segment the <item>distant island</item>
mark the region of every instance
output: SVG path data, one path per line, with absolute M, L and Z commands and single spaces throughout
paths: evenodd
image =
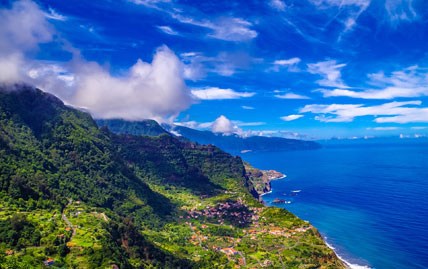
M 27 85 L 0 86 L 0 265 L 6 268 L 236 268 L 345 268 L 344 264 L 325 243 L 315 228 L 284 209 L 265 206 L 257 200 L 269 187 L 269 181 L 282 175 L 273 171 L 261 171 L 244 164 L 241 158 L 233 156 L 212 145 L 201 145 L 166 134 L 152 136 L 118 135 L 98 126 L 89 114 L 66 106 L 58 98 Z

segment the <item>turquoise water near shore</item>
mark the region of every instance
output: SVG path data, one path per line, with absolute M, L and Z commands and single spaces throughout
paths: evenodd
M 385 268 L 428 268 L 428 144 L 408 145 L 404 144 L 394 145 L 364 145 L 353 145 L 328 146 L 318 150 L 309 151 L 263 152 L 241 154 L 244 160 L 261 169 L 274 169 L 286 174 L 287 178 L 272 182 L 273 191 L 262 198 L 267 205 L 284 207 L 303 219 L 311 222 L 321 233 L 340 256 L 358 269 L 357 265 L 380 269 Z M 277 204 L 272 203 L 275 198 L 283 199 L 291 203 Z

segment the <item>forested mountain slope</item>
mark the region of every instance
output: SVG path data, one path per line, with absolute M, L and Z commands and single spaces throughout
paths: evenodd
M 105 128 L 99 129 L 89 114 L 67 107 L 58 99 L 29 85 L 0 86 L 0 268 L 7 268 L 106 268 L 211 268 L 251 268 L 264 266 L 274 268 L 339 268 L 343 265 L 326 245 L 313 227 L 284 210 L 265 207 L 249 194 L 253 183 L 248 180 L 242 160 L 230 155 L 213 146 L 201 146 L 166 135 L 151 137 L 112 134 Z

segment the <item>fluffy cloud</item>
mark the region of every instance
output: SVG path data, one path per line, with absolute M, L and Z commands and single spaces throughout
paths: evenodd
M 39 44 L 51 41 L 53 37 L 54 31 L 46 19 L 45 14 L 36 4 L 28 0 L 21 0 L 13 3 L 10 9 L 0 9 L 0 82 L 11 82 L 23 79 L 22 71 L 26 68 L 25 63 L 26 53 L 37 49 Z
M 349 89 L 319 90 L 323 93 L 324 97 L 345 96 L 354 98 L 369 99 L 393 99 L 399 97 L 411 97 L 428 96 L 428 70 L 425 68 L 421 68 L 417 66 L 412 66 L 402 70 L 393 72 L 387 76 L 382 72 L 367 75 L 370 78 L 368 83 L 379 88 L 380 89 L 369 89 L 360 91 L 350 90 Z
M 66 71 L 62 67 L 52 68 L 43 67 L 31 70 L 30 74 L 40 87 L 65 99 L 69 104 L 86 109 L 96 118 L 121 118 L 129 120 L 138 120 L 150 118 L 160 121 L 171 121 L 183 110 L 187 108 L 193 101 L 189 91 L 184 82 L 182 64 L 174 53 L 168 48 L 164 46 L 159 48 L 153 58 L 152 64 L 139 60 L 124 74 L 120 76 L 114 76 L 104 67 L 94 62 L 90 62 L 80 59 L 75 60 L 67 66 L 72 71 Z M 59 92 L 56 86 L 62 82 L 61 88 L 67 90 Z
M 216 133 L 231 134 L 237 131 L 238 130 L 237 126 L 232 123 L 232 121 L 231 121 L 223 115 L 222 115 L 216 119 L 213 123 L 211 129 L 212 131 Z
M 251 97 L 255 95 L 255 93 L 253 92 L 237 92 L 231 89 L 223 89 L 215 87 L 210 87 L 212 88 L 196 89 L 192 90 L 191 92 L 197 99 L 204 100 L 216 100 L 231 99 L 235 99 Z
M 89 62 L 79 56 L 78 52 L 74 54 L 74 58 L 69 62 L 64 63 L 56 62 L 46 62 L 28 59 L 26 54 L 37 49 L 39 44 L 52 41 L 55 31 L 47 19 L 66 20 L 51 9 L 47 14 L 38 5 L 28 0 L 22 0 L 13 3 L 9 9 L 0 9 L 0 81 L 8 83 L 22 81 L 32 84 L 63 99 L 67 104 L 87 109 L 94 117 L 103 118 L 121 118 L 131 120 L 136 120 L 150 118 L 160 121 L 172 121 L 178 113 L 187 108 L 193 101 L 192 96 L 184 82 L 183 65 L 174 53 L 166 47 L 159 48 L 154 56 L 152 63 L 147 63 L 139 60 L 131 67 L 118 75 L 112 75 L 106 67 L 94 62 Z
M 308 64 L 308 71 L 309 73 L 318 75 L 322 77 L 322 79 L 316 82 L 321 86 L 333 87 L 344 88 L 349 88 L 343 82 L 341 78 L 341 69 L 347 65 L 345 64 L 339 64 L 334 60 L 325 61 L 316 63 Z
M 47 21 L 44 12 L 34 3 L 28 0 L 23 0 L 14 2 L 10 9 L 6 9 L 0 10 L 1 23 L 0 26 L 0 51 L 3 53 L 13 52 L 18 50 L 23 51 L 31 50 L 37 47 L 39 43 L 48 42 L 52 40 L 53 30 Z
M 421 122 L 428 122 L 428 108 L 424 107 L 418 107 L 423 103 L 420 101 L 409 101 L 405 102 L 393 102 L 372 106 L 366 106 L 362 104 L 337 104 L 325 105 L 317 104 L 307 105 L 300 110 L 300 113 L 307 113 L 309 112 L 317 115 L 314 119 L 324 122 L 351 122 L 357 117 L 370 116 L 375 117 L 374 121 L 380 123 L 398 123 Z
M 23 65 L 24 61 L 23 60 L 23 56 L 19 53 L 15 53 L 8 55 L 2 55 L 0 52 L 0 82 L 13 83 L 11 82 L 19 81 L 21 78 L 21 69 Z
M 281 117 L 282 120 L 285 121 L 291 121 L 296 120 L 303 117 L 305 115 L 294 114 L 292 115 L 290 115 Z

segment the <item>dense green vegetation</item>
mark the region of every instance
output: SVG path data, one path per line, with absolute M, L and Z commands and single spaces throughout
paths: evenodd
M 0 86 L 0 268 L 113 268 L 202 268 L 266 267 L 307 268 L 339 268 L 343 265 L 325 245 L 314 228 L 284 210 L 264 207 L 249 192 L 255 182 L 250 182 L 241 159 L 230 155 L 213 146 L 203 146 L 179 140 L 169 135 L 150 137 L 111 134 L 106 128 L 99 129 L 93 119 L 87 114 L 65 106 L 59 99 L 28 86 L 17 85 L 12 87 Z
M 157 136 L 163 134 L 168 134 L 168 132 L 161 127 L 157 122 L 153 120 L 135 121 L 126 121 L 118 119 L 109 120 L 97 119 L 96 122 L 99 126 L 104 127 L 108 127 L 109 130 L 114 133 L 123 134 L 150 136 Z

